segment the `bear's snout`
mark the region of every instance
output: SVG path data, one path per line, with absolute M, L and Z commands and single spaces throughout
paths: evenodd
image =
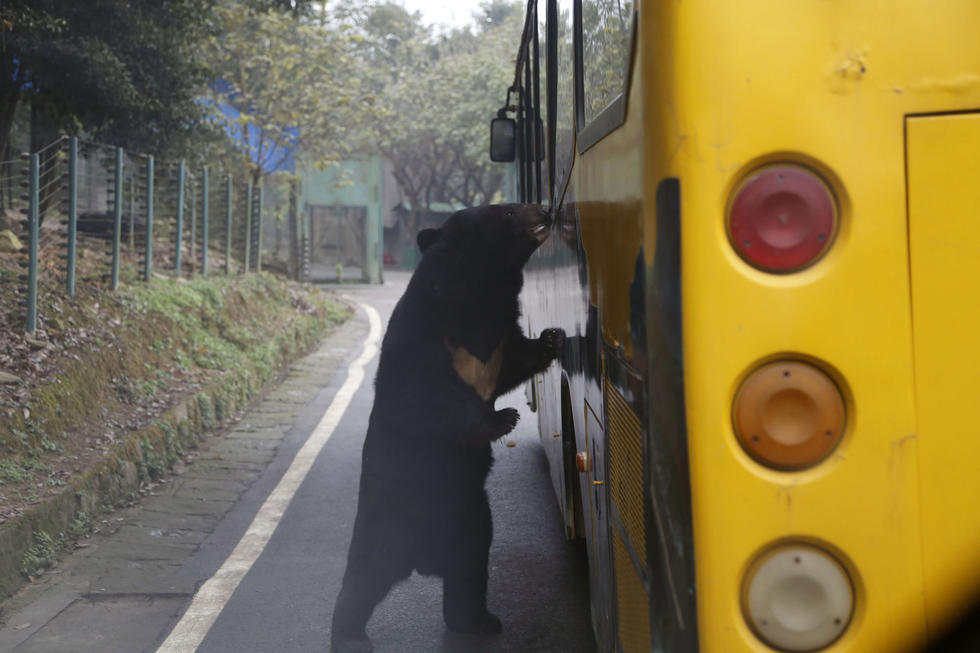
M 538 205 L 528 205 L 523 212 L 523 216 L 527 233 L 534 237 L 540 242 L 544 241 L 549 234 L 549 228 L 552 222 L 550 210 L 546 207 Z

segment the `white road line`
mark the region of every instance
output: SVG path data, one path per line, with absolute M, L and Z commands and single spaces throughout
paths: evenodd
M 380 317 L 375 309 L 362 303 L 358 305 L 367 312 L 370 324 L 369 333 L 360 356 L 349 366 L 346 380 L 335 396 L 311 435 L 296 455 L 281 480 L 265 501 L 237 546 L 215 574 L 201 586 L 184 615 L 158 649 L 156 653 L 193 653 L 199 646 L 239 584 L 266 546 L 294 495 L 304 480 L 320 451 L 330 438 L 363 380 L 365 366 L 377 353 L 382 329 Z

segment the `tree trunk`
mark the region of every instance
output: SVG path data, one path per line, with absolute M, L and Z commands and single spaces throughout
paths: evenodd
M 11 155 L 14 153 L 8 153 L 11 131 L 21 97 L 22 87 L 24 83 L 24 66 L 18 66 L 15 74 L 10 70 L 10 66 L 6 65 L 8 61 L 5 56 L 4 63 L 0 64 L 0 89 L 0 155 L 5 154 Z
M 297 182 L 291 180 L 289 192 L 289 205 L 287 216 L 289 239 L 289 250 L 288 273 L 291 279 L 299 280 L 302 268 L 301 253 L 299 237 L 298 192 Z
M 8 153 L 10 141 L 10 135 L 13 123 L 19 103 L 19 94 L 14 94 L 0 98 L 0 159 L 7 160 L 7 157 L 13 158 L 13 153 Z

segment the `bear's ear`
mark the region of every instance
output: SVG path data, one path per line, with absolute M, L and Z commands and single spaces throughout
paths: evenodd
M 427 228 L 419 232 L 417 238 L 417 243 L 420 250 L 423 253 L 441 238 L 441 229 Z

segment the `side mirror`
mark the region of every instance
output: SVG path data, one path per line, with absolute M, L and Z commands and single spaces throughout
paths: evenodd
M 497 117 L 491 121 L 490 160 L 496 162 L 513 162 L 516 157 L 516 120 L 504 117 Z

